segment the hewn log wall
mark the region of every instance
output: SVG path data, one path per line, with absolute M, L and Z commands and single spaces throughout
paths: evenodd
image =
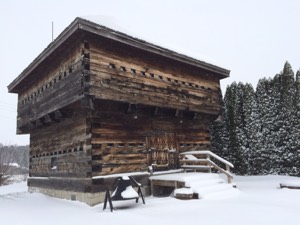
M 65 57 L 60 56 L 61 61 L 53 60 L 53 66 L 48 65 L 40 76 L 36 75 L 34 84 L 26 89 L 26 91 L 19 93 L 18 108 L 18 115 L 17 126 L 19 129 L 19 133 L 29 133 L 30 123 L 35 121 L 52 112 L 80 99 L 83 92 L 82 75 L 83 68 L 82 67 L 82 46 L 78 46 L 68 50 L 71 52 L 66 51 Z
M 150 151 L 151 147 L 147 141 L 148 137 L 159 134 L 175 134 L 176 138 L 174 147 L 180 152 L 187 151 L 193 149 L 207 149 L 210 144 L 210 138 L 208 128 L 211 121 L 211 117 L 207 115 L 198 116 L 197 118 L 190 116 L 190 113 L 182 113 L 178 118 L 176 115 L 176 110 L 165 109 L 155 110 L 155 107 L 141 105 L 137 105 L 135 109 L 130 109 L 130 104 L 123 104 L 115 102 L 108 103 L 96 100 L 94 106 L 95 110 L 93 116 L 90 120 L 91 125 L 92 161 L 92 176 L 105 175 L 119 173 L 123 173 L 139 171 L 147 171 L 148 167 L 152 164 Z
M 89 135 L 85 118 L 67 118 L 60 122 L 47 127 L 45 126 L 41 129 L 33 130 L 30 136 L 30 176 L 37 177 L 91 177 L 91 168 L 90 143 L 87 142 Z
M 124 52 L 127 50 L 123 50 L 108 49 L 109 47 L 100 46 L 96 43 L 91 42 L 89 51 L 90 57 L 90 69 L 89 94 L 97 98 L 157 106 L 161 106 L 176 109 L 213 114 L 218 116 L 220 108 L 220 91 L 219 80 L 207 71 L 198 71 L 194 68 L 193 72 L 188 71 L 183 71 L 175 66 L 164 65 L 163 67 L 159 67 L 154 63 L 146 58 L 139 55 L 134 56 L 134 50 L 130 54 Z

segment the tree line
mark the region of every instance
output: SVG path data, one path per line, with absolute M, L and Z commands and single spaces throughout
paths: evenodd
M 11 175 L 16 174 L 26 174 L 28 173 L 29 163 L 29 146 L 6 145 L 6 146 L 0 143 L 0 186 L 6 183 L 7 180 Z
M 282 72 L 276 75 L 272 78 L 260 78 L 255 91 L 251 84 L 233 83 L 227 87 L 223 100 L 222 111 L 222 118 L 221 122 L 214 122 L 211 128 L 212 143 L 210 148 L 216 153 L 232 162 L 235 166 L 234 173 L 242 175 L 273 174 L 284 174 L 300 176 L 300 70 L 295 75 L 290 64 L 286 62 Z

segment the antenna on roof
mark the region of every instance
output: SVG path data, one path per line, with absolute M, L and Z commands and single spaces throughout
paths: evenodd
M 54 35 L 54 24 L 52 20 L 52 41 L 53 43 Z

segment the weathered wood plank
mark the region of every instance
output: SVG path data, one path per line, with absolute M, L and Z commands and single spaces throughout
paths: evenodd
M 150 71 L 155 74 L 165 74 L 169 76 L 176 74 L 176 77 L 180 77 L 184 78 L 188 76 L 190 79 L 194 79 L 195 81 L 200 80 L 212 80 L 218 83 L 218 79 L 213 76 L 207 76 L 208 71 L 202 70 L 191 70 L 191 67 L 186 67 L 183 69 L 178 63 L 174 64 L 169 61 L 168 62 L 164 59 L 158 62 L 157 60 L 153 61 L 153 58 L 144 57 L 146 56 L 146 54 L 142 55 L 128 55 L 132 52 L 117 52 L 110 49 L 110 51 L 103 48 L 105 46 L 97 46 L 97 43 L 91 43 L 91 50 L 90 48 L 91 59 L 95 59 L 99 62 L 107 62 L 108 58 L 113 63 L 117 65 L 122 65 L 127 64 L 129 68 L 132 68 L 138 71 L 146 71 L 144 72 Z M 139 61 L 139 65 L 135 64 Z M 167 67 L 162 65 L 170 65 Z M 164 68 L 163 72 L 160 68 Z
M 105 79 L 126 79 L 130 78 L 138 82 L 143 81 L 146 85 L 168 86 L 181 89 L 183 88 L 187 90 L 195 90 L 198 92 L 205 93 L 211 91 L 212 93 L 219 90 L 219 86 L 218 82 L 206 80 L 202 80 L 198 79 L 197 80 L 187 76 L 181 77 L 177 75 L 167 75 L 162 72 L 147 70 L 148 71 L 138 70 L 134 69 L 135 73 L 134 74 L 129 66 L 125 67 L 127 64 L 124 62 L 123 66 L 115 64 L 113 64 L 119 68 L 113 69 L 109 68 L 109 57 L 106 62 L 101 63 L 100 61 L 93 59 L 90 60 L 91 66 L 91 73 Z M 128 69 L 125 71 L 119 70 L 123 67 Z
M 81 80 L 81 72 L 76 74 L 70 75 L 62 81 L 60 81 L 59 86 L 50 90 L 46 91 L 40 96 L 35 99 L 28 102 L 18 107 L 18 127 L 21 127 L 46 115 L 54 111 L 70 104 L 84 97 L 80 95 L 82 93 Z

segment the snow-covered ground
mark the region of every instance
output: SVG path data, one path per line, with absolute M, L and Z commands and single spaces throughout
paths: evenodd
M 124 224 L 138 225 L 142 224 L 169 225 L 196 224 L 215 225 L 266 225 L 299 224 L 300 200 L 300 190 L 280 189 L 279 187 L 280 183 L 293 182 L 300 182 L 300 178 L 289 177 L 285 176 L 261 176 L 243 177 L 237 176 L 234 180 L 240 190 L 238 194 L 227 198 L 212 198 L 196 200 L 180 200 L 170 197 L 159 198 L 153 197 L 147 197 L 145 205 L 139 203 L 127 208 L 118 209 L 112 213 L 108 210 L 102 211 L 103 203 L 94 207 L 90 207 L 83 203 L 52 198 L 41 194 L 31 194 L 26 192 L 27 188 L 25 182 L 18 183 L 6 186 L 0 187 L 0 218 L 1 224 L 18 225 L 54 225 L 66 224 L 79 225 L 87 224 L 92 225 L 96 224 L 113 225 Z

